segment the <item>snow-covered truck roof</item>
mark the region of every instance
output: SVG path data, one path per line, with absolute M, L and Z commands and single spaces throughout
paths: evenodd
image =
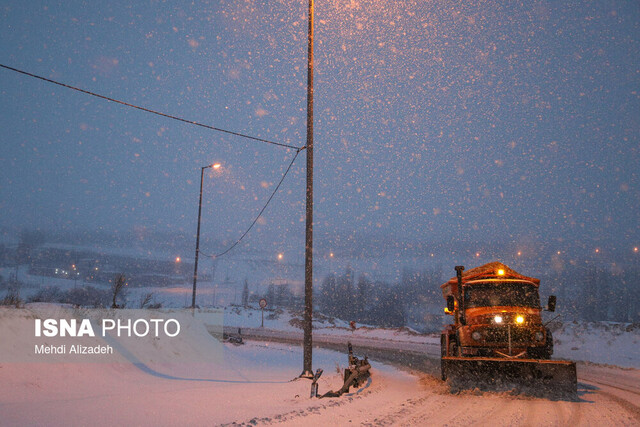
M 462 272 L 462 283 L 464 284 L 470 281 L 474 281 L 486 279 L 494 279 L 498 278 L 506 280 L 514 280 L 530 282 L 537 287 L 540 283 L 540 279 L 535 278 L 522 275 L 504 264 L 499 262 L 491 262 Z M 445 298 L 449 295 L 457 295 L 458 278 L 454 276 L 441 286 L 442 292 Z

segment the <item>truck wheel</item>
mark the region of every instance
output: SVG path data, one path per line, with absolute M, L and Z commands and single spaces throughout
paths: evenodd
M 530 358 L 535 359 L 539 359 L 546 360 L 551 359 L 551 355 L 553 354 L 553 339 L 551 331 L 550 332 L 547 328 L 546 332 L 547 340 L 543 347 L 537 347 L 529 348 L 528 353 Z
M 460 357 L 461 355 L 460 347 L 457 344 L 455 340 L 451 340 L 449 344 L 449 355 L 452 357 Z

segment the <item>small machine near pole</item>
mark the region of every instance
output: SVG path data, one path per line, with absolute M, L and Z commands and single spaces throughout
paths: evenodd
M 342 387 L 337 391 L 330 391 L 321 396 L 317 396 L 317 385 L 314 380 L 315 387 L 315 391 L 312 385 L 312 398 L 314 394 L 318 397 L 340 397 L 343 393 L 348 393 L 351 387 L 358 387 L 363 384 L 370 378 L 371 374 L 370 372 L 371 366 L 366 355 L 363 359 L 360 359 L 353 354 L 352 344 L 349 341 L 348 346 L 348 355 L 349 365 L 344 372 L 344 382 Z M 319 370 L 321 376 L 322 371 Z M 319 377 L 318 373 L 315 374 L 320 378 Z

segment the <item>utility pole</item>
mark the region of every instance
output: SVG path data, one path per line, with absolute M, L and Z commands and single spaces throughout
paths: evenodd
M 195 310 L 196 301 L 196 297 L 197 275 L 198 269 L 199 247 L 200 230 L 201 218 L 202 202 L 203 184 L 204 173 L 205 167 L 202 167 L 201 170 L 200 191 L 199 196 L 199 200 L 198 215 L 197 226 L 196 245 L 195 254 L 194 271 L 193 278 L 192 301 L 191 308 Z
M 303 371 L 301 377 L 313 377 L 312 364 L 312 323 L 313 307 L 312 303 L 313 265 L 313 91 L 313 77 L 314 71 L 313 66 L 314 58 L 313 54 L 314 40 L 314 0 L 309 0 L 308 7 L 308 51 L 307 96 L 307 133 L 306 152 L 307 156 L 306 213 L 305 268 L 305 306 L 303 328 L 304 332 L 303 351 Z
M 199 202 L 198 211 L 197 228 L 196 243 L 195 254 L 194 271 L 193 278 L 192 301 L 191 308 L 195 310 L 196 304 L 196 298 L 197 276 L 198 270 L 199 248 L 200 233 L 201 217 L 202 205 L 203 185 L 204 173 L 205 169 L 211 168 L 218 169 L 221 167 L 220 163 L 216 163 L 207 166 L 201 167 L 201 176 L 200 185 Z

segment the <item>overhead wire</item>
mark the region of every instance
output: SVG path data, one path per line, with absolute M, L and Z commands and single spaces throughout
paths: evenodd
M 2 64 L 0 64 L 0 67 L 12 71 L 50 83 L 54 84 L 86 94 L 115 103 L 186 123 L 248 139 L 283 147 L 295 150 L 296 152 L 276 187 L 254 220 L 244 233 L 228 248 L 219 254 L 213 255 L 209 255 L 201 251 L 200 252 L 205 256 L 216 258 L 225 255 L 235 248 L 246 236 L 255 225 L 264 212 L 279 189 L 301 151 L 307 146 L 299 147 L 248 135 L 237 132 L 227 130 L 189 120 L 125 102 L 76 87 L 47 78 L 22 70 Z
M 205 256 L 213 258 L 217 258 L 221 257 L 225 255 L 236 247 L 244 238 L 250 231 L 254 226 L 262 215 L 273 198 L 278 191 L 281 185 L 286 177 L 299 154 L 305 147 L 301 147 L 303 148 L 296 149 L 296 152 L 288 166 L 279 182 L 270 196 L 256 217 L 246 231 L 241 235 L 239 239 L 224 251 L 218 254 L 207 254 L 202 251 L 199 252 Z
M 105 100 L 129 107 L 178 121 L 205 128 L 211 130 L 228 134 L 256 141 L 296 150 L 304 149 L 304 147 L 300 148 L 295 146 L 252 136 L 238 132 L 228 130 L 205 124 L 164 113 L 109 97 L 73 86 L 19 69 L 2 64 L 0 64 L 0 67 L 12 71 L 50 83 L 70 89 Z

